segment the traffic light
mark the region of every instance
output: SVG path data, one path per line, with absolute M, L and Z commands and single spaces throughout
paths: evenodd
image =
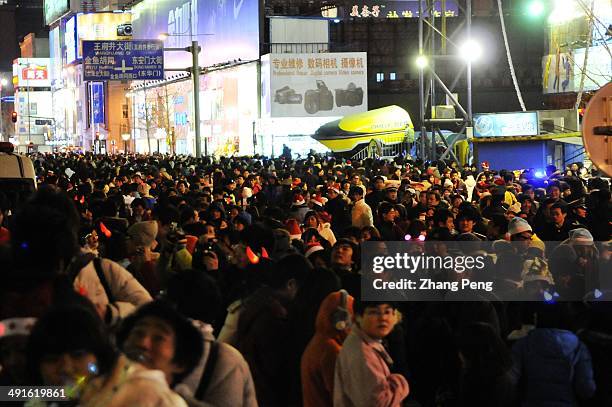
M 11 115 L 11 121 L 14 123 L 18 122 L 17 121 L 17 112 L 15 111 L 13 111 Z

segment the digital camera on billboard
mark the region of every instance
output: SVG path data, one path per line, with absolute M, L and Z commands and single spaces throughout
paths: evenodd
M 361 87 L 357 88 L 355 84 L 352 82 L 348 84 L 347 89 L 335 89 L 336 107 L 348 106 L 352 106 L 350 107 L 361 105 L 363 102 L 363 90 Z
M 296 93 L 296 91 L 288 86 L 285 86 L 275 91 L 274 103 L 285 104 L 301 104 L 303 99 L 301 94 Z
M 126 24 L 121 24 L 117 26 L 117 36 L 132 36 L 133 33 L 132 28 L 132 24 L 128 23 L 124 23 Z
M 322 80 L 316 80 L 317 90 L 306 90 L 304 97 L 304 107 L 307 113 L 311 114 L 315 114 L 319 111 L 328 111 L 333 109 L 333 95 L 326 85 Z

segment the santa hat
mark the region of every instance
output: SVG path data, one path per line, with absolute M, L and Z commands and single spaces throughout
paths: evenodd
M 510 220 L 508 227 L 508 232 L 510 236 L 522 233 L 527 231 L 532 232 L 532 228 L 527 221 L 519 217 L 515 217 Z
M 19 335 L 28 336 L 36 322 L 36 318 L 11 318 L 0 321 L 0 338 Z
M 295 187 L 299 186 L 302 182 L 300 178 L 294 178 L 292 183 L 293 187 Z
M 317 207 L 321 208 L 325 205 L 325 201 L 323 199 L 320 195 L 316 195 L 312 197 L 310 201 Z
M 315 244 L 317 245 L 312 245 L 307 249 L 305 253 L 305 257 L 307 258 L 312 254 L 319 251 L 324 250 L 324 248 L 319 244 Z
M 321 222 L 326 223 L 331 223 L 332 217 L 329 213 L 325 211 L 322 211 L 318 213 L 319 219 L 320 217 Z
M 295 196 L 294 194 L 292 205 L 295 206 L 300 206 L 305 204 L 305 200 L 302 194 L 297 194 Z
M 291 239 L 301 239 L 301 237 L 302 233 L 297 220 L 293 218 L 291 218 L 286 221 L 285 225 L 285 229 L 289 232 Z
M 333 191 L 339 194 L 341 189 L 340 184 L 336 183 L 335 182 L 332 186 L 328 187 L 328 191 Z

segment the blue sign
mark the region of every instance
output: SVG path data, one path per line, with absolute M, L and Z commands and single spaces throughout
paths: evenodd
M 105 124 L 104 107 L 104 84 L 101 82 L 91 82 L 90 85 L 90 100 L 91 124 Z
M 83 80 L 88 81 L 131 80 L 158 80 L 164 78 L 163 45 L 161 41 L 153 40 L 111 41 L 83 41 L 83 66 L 84 76 Z
M 506 113 L 478 114 L 474 115 L 474 137 L 501 137 L 524 136 L 535 136 L 539 134 L 538 116 L 536 112 L 519 112 L 515 113 Z

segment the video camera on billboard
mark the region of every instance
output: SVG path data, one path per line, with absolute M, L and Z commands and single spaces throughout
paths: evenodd
M 348 84 L 347 89 L 335 89 L 336 107 L 349 106 L 357 106 L 363 104 L 363 90 L 361 87 L 357 88 L 355 84 L 352 82 Z
M 133 33 L 132 28 L 132 24 L 130 23 L 124 23 L 126 24 L 121 24 L 117 26 L 117 36 L 132 36 Z
M 285 104 L 302 104 L 302 95 L 297 93 L 293 88 L 292 90 L 289 86 L 285 86 L 275 91 L 274 103 Z
M 319 111 L 328 111 L 333 109 L 333 95 L 326 85 L 322 80 L 316 80 L 317 90 L 306 90 L 304 97 L 304 107 L 307 113 L 311 114 L 315 114 Z

